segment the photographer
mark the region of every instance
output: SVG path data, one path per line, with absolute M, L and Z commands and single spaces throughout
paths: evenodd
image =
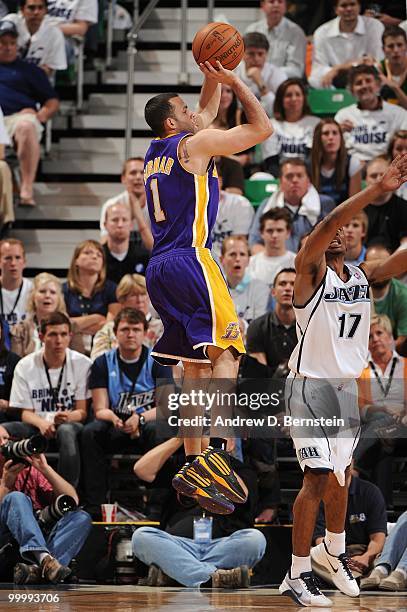
M 20 554 L 26 563 L 17 563 L 14 568 L 14 583 L 19 584 L 35 584 L 43 581 L 53 583 L 61 582 L 70 574 L 69 563 L 82 547 L 91 528 L 91 520 L 88 514 L 81 510 L 66 513 L 52 525 L 48 535 L 44 535 L 35 516 L 35 512 L 41 510 L 50 504 L 60 495 L 69 495 L 77 505 L 78 497 L 75 489 L 49 466 L 43 453 L 23 458 L 28 464 L 6 460 L 0 452 L 0 556 L 1 576 L 6 577 L 3 564 L 7 559 L 7 551 L 11 548 L 10 544 L 13 539 L 17 541 Z M 0 448 L 9 442 L 9 433 L 0 425 Z

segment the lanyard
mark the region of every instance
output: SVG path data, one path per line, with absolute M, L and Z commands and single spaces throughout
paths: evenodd
M 386 387 L 384 387 L 381 379 L 376 369 L 375 365 L 372 360 L 369 362 L 372 369 L 374 373 L 381 390 L 383 394 L 383 397 L 386 398 L 389 392 L 391 385 L 395 369 L 396 364 L 398 360 L 396 356 L 393 359 L 390 373 Z
M 49 369 L 47 363 L 43 357 L 43 362 L 48 382 L 52 400 L 52 408 L 57 410 L 59 401 L 59 397 L 62 381 L 66 360 L 64 362 L 61 368 L 57 384 L 58 385 L 54 388 L 52 385 L 49 373 Z
M 19 301 L 21 294 L 23 286 L 23 280 L 19 288 L 17 296 L 11 311 L 9 312 L 7 316 L 14 314 L 14 311 Z M 0 282 L 0 304 L 1 316 L 3 319 L 4 315 L 3 297 L 2 294 L 2 286 Z

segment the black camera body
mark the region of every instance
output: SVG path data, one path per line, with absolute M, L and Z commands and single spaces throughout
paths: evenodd
M 29 463 L 24 460 L 27 456 L 37 455 L 46 451 L 48 444 L 47 438 L 40 434 L 35 434 L 29 438 L 13 442 L 11 440 L 1 447 L 0 446 L 0 451 L 6 460 L 11 460 L 15 463 Z

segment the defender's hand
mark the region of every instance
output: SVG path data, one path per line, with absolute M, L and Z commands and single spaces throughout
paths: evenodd
M 390 165 L 388 169 L 382 178 L 379 184 L 383 192 L 391 192 L 397 190 L 401 185 L 407 181 L 407 153 L 396 156 Z

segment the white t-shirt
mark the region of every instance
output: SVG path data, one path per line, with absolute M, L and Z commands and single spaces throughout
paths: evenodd
M 119 203 L 127 206 L 131 209 L 129 195 L 127 190 L 118 195 L 111 198 L 106 201 L 102 206 L 100 218 L 100 223 L 101 237 L 108 235 L 105 226 L 106 212 L 108 208 Z M 151 227 L 150 219 L 147 205 L 146 202 L 143 208 L 142 206 L 142 211 L 148 227 Z M 134 231 L 138 231 L 138 226 L 135 221 L 133 227 Z
M 10 145 L 11 143 L 10 138 L 4 124 L 4 116 L 1 107 L 0 108 L 0 144 L 3 145 Z
M 254 319 L 259 317 L 265 314 L 270 296 L 270 291 L 267 284 L 257 279 L 252 279 L 248 273 L 235 288 L 229 287 L 229 289 L 238 317 L 244 320 L 248 324 Z
M 70 23 L 76 20 L 82 20 L 91 23 L 97 23 L 98 19 L 98 7 L 97 0 L 48 0 L 48 15 L 50 19 L 50 22 L 56 25 L 64 23 Z
M 306 153 L 306 149 L 310 149 L 312 145 L 313 136 L 316 125 L 320 122 L 320 118 L 311 115 L 307 115 L 296 122 L 279 121 L 275 119 L 270 119 L 274 129 L 273 134 L 261 144 L 262 156 L 263 160 L 272 156 L 279 155 L 283 158 L 290 157 L 304 157 Z
M 340 124 L 347 120 L 352 122 L 354 127 L 351 131 L 344 133 L 345 143 L 349 153 L 354 155 L 361 161 L 367 161 L 387 152 L 389 142 L 395 132 L 399 130 L 407 130 L 407 111 L 400 107 L 383 101 L 382 108 L 372 111 L 359 109 L 357 104 L 353 104 L 338 111 L 335 116 L 335 120 Z
M 284 68 L 276 66 L 268 62 L 266 62 L 261 72 L 261 77 L 269 92 L 263 96 L 260 96 L 260 91 L 258 87 L 251 78 L 246 76 L 246 68 L 244 62 L 241 62 L 235 71 L 241 79 L 260 101 L 268 116 L 271 117 L 273 113 L 273 107 L 275 98 L 275 94 L 280 84 L 288 78 Z
M 64 36 L 58 27 L 50 23 L 48 15 L 46 15 L 38 30 L 31 36 L 26 25 L 25 18 L 20 14 L 8 14 L 5 19 L 12 21 L 16 25 L 18 32 L 18 45 L 19 53 L 24 55 L 23 59 L 38 66 L 45 65 L 54 70 L 62 70 L 66 69 L 67 65 Z
M 234 235 L 248 235 L 249 231 L 254 215 L 254 210 L 249 201 L 244 197 L 237 194 L 221 191 L 219 201 L 219 208 L 212 234 L 212 252 L 215 257 L 220 257 L 222 243 L 225 238 Z
M 59 410 L 75 410 L 75 401 L 89 398 L 91 394 L 88 388 L 88 379 L 90 367 L 92 363 L 90 359 L 81 353 L 70 349 L 66 349 L 66 362 L 64 366 L 58 397 L 58 404 L 62 404 L 63 408 L 56 406 L 52 400 L 52 396 L 43 358 L 44 350 L 40 349 L 20 360 L 15 369 L 10 398 L 10 406 L 17 408 L 34 410 L 41 417 L 52 422 L 55 414 Z M 56 390 L 60 376 L 61 368 L 48 370 L 52 387 Z
M 26 318 L 27 314 L 27 306 L 28 298 L 33 286 L 31 281 L 23 277 L 23 281 L 21 287 L 11 291 L 5 289 L 1 286 L 0 309 L 0 315 L 6 320 L 10 326 L 20 322 Z
M 276 275 L 282 268 L 293 268 L 296 255 L 293 251 L 286 251 L 283 255 L 272 257 L 267 256 L 264 252 L 260 252 L 250 257 L 249 264 L 247 271 L 251 278 L 260 280 L 267 284 L 270 288 L 272 286 Z

